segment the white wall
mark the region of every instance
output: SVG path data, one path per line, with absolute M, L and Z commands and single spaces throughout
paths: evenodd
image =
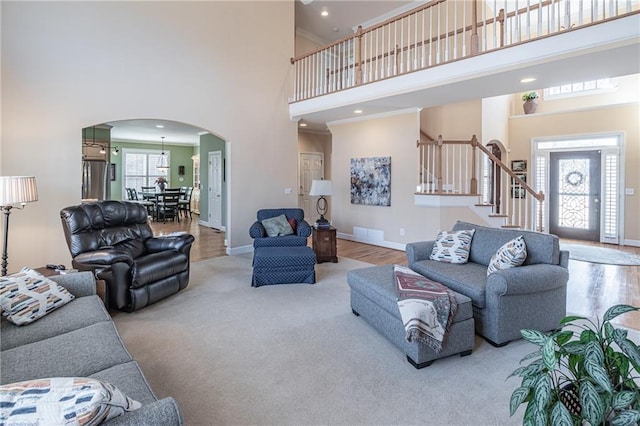
M 378 230 L 384 232 L 384 240 L 378 244 L 394 248 L 403 248 L 405 243 L 434 238 L 439 229 L 450 229 L 457 219 L 470 220 L 478 220 L 468 209 L 434 208 L 415 206 L 414 195 L 418 179 L 418 150 L 415 144 L 419 137 L 420 121 L 420 113 L 416 111 L 396 115 L 363 120 L 328 123 L 333 136 L 332 169 L 332 179 L 334 194 L 331 198 L 332 208 L 332 223 L 340 233 L 352 238 L 354 227 Z M 350 159 L 364 157 L 384 157 L 391 156 L 391 207 L 350 204 Z M 405 236 L 400 236 L 400 228 L 405 229 Z
M 482 99 L 482 144 L 485 145 L 492 140 L 499 140 L 505 147 L 509 147 L 509 125 L 508 120 L 512 99 L 512 95 L 504 95 Z
M 294 54 L 294 3 L 289 1 L 245 2 L 1 2 L 2 70 L 2 138 L 0 165 L 2 175 L 36 175 L 39 187 L 39 201 L 12 215 L 9 248 L 10 271 L 25 265 L 38 266 L 48 262 L 69 264 L 70 259 L 59 219 L 60 208 L 80 202 L 81 128 L 108 121 L 138 118 L 154 118 L 181 121 L 205 128 L 230 142 L 230 217 L 227 236 L 232 249 L 250 244 L 248 229 L 258 208 L 296 204 L 295 195 L 284 195 L 284 187 L 295 187 L 297 180 L 297 126 L 288 119 L 289 58 Z
M 483 141 L 482 105 L 482 100 L 476 99 L 467 101 L 448 104 L 432 107 L 422 109 L 420 116 L 421 120 L 420 124 L 422 131 L 435 139 L 440 135 L 446 140 L 470 140 L 474 133 L 480 141 Z

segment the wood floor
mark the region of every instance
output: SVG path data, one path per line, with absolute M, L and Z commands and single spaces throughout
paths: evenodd
M 590 317 L 601 317 L 608 307 L 620 303 L 640 307 L 640 266 L 621 266 L 600 264 L 570 260 L 569 265 L 570 277 L 568 285 L 567 304 L 567 312 Z M 191 252 L 191 261 L 198 261 L 226 255 L 226 248 L 224 244 L 225 233 L 198 225 L 198 216 L 193 214 L 193 219 L 181 219 L 180 223 L 169 222 L 165 223 L 152 223 L 155 234 L 164 234 L 177 231 L 186 231 L 194 235 L 196 239 Z M 339 239 L 337 245 L 338 256 L 362 261 L 377 265 L 394 263 L 407 265 L 405 252 Z M 640 312 L 632 312 L 617 318 L 615 322 L 624 326 L 640 330 Z M 615 248 L 640 255 L 640 248 L 625 246 Z M 608 247 L 612 246 L 594 243 L 584 243 Z

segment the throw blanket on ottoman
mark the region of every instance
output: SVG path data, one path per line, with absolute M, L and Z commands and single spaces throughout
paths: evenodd
M 440 283 L 431 280 L 404 266 L 394 265 L 394 277 L 396 284 L 399 310 L 406 330 L 406 339 L 410 342 L 414 339 L 427 345 L 438 354 L 442 349 L 444 337 L 450 326 L 457 310 L 457 303 L 454 294 L 446 287 Z

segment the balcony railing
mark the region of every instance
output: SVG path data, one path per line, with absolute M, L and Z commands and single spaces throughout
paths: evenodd
M 640 0 L 434 0 L 408 12 L 367 29 L 359 28 L 354 35 L 291 60 L 293 67 L 293 92 L 289 102 L 296 102 L 432 67 L 571 30 L 640 12 Z

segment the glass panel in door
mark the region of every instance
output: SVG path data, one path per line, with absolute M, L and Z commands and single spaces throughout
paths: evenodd
M 550 214 L 549 221 L 550 233 L 555 234 L 562 238 L 596 241 L 600 240 L 600 151 L 583 151 L 579 152 L 550 152 L 550 193 L 549 204 Z

